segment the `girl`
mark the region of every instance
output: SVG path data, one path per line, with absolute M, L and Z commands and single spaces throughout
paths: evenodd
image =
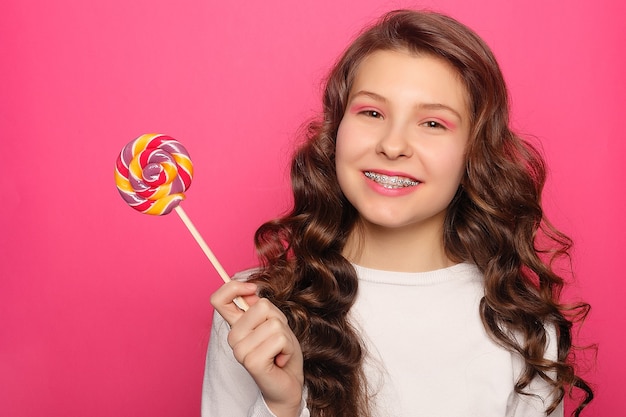
M 307 140 L 295 155 L 292 165 L 293 207 L 287 215 L 262 225 L 254 236 L 262 267 L 242 274 L 215 292 L 211 301 L 216 310 L 210 342 L 203 391 L 203 417 L 242 416 L 374 416 L 483 417 L 563 415 L 562 400 L 566 389 L 579 386 L 586 394 L 575 415 L 592 399 L 592 391 L 568 362 L 573 321 L 588 311 L 586 303 L 567 308 L 558 301 L 563 282 L 550 265 L 555 256 L 566 255 L 571 242 L 546 221 L 539 202 L 546 175 L 543 161 L 536 150 L 509 130 L 507 93 L 503 77 L 492 52 L 474 32 L 449 17 L 429 12 L 393 11 L 360 35 L 349 47 L 328 76 L 323 101 L 323 118 L 309 125 Z M 241 295 L 252 305 L 245 313 L 231 301 Z

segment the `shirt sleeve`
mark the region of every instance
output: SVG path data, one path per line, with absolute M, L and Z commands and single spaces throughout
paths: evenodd
M 530 383 L 526 390 L 530 395 L 520 395 L 515 392 L 511 393 L 508 403 L 506 417 L 546 417 L 546 409 L 552 401 L 552 386 L 540 377 L 535 377 Z M 558 348 L 556 330 L 553 326 L 546 327 L 547 338 L 546 359 L 557 361 L 558 355 Z M 524 360 L 518 353 L 512 353 L 513 357 L 513 366 L 516 379 L 520 376 L 524 366 Z M 564 417 L 564 406 L 562 400 L 557 407 L 548 417 Z
M 259 389 L 252 378 L 242 365 L 237 362 L 227 341 L 227 337 L 229 330 L 228 325 L 218 313 L 214 313 L 206 361 L 202 391 L 201 413 L 202 417 L 276 417 L 268 408 Z M 305 389 L 299 417 L 309 417 L 309 412 L 305 404 L 306 393 Z

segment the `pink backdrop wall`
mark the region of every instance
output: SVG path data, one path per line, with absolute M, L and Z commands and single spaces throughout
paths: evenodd
M 425 6 L 452 14 L 474 28 L 490 43 L 501 63 L 512 92 L 515 127 L 542 140 L 551 169 L 545 204 L 554 222 L 576 240 L 574 263 L 578 276 L 569 296 L 586 298 L 594 306 L 580 340 L 599 343 L 598 360 L 586 373 L 597 389 L 597 398 L 587 416 L 624 416 L 621 385 L 626 368 L 623 356 L 626 287 L 620 263 L 624 258 L 626 228 L 624 195 L 626 143 L 622 138 L 626 100 L 624 2 L 526 0 L 522 2 L 442 0 L 423 1 L 339 0 L 246 2 L 125 0 L 90 2 L 79 0 L 5 0 L 0 7 L 0 191 L 0 413 L 5 416 L 199 416 L 200 387 L 211 314 L 209 295 L 221 282 L 176 215 L 156 218 L 138 214 L 124 205 L 113 184 L 113 162 L 122 146 L 143 132 L 165 132 L 181 140 L 192 154 L 197 174 L 184 206 L 229 273 L 253 265 L 252 233 L 261 222 L 285 209 L 288 198 L 285 166 L 293 132 L 316 110 L 320 79 L 340 51 L 362 25 L 392 7 Z

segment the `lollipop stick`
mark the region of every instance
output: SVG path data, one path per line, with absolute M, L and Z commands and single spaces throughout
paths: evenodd
M 232 280 L 215 256 L 187 215 L 180 205 L 174 209 L 190 232 L 209 260 L 222 279 L 226 283 Z M 234 301 L 238 307 L 245 311 L 249 308 L 248 304 L 241 297 L 237 297 Z

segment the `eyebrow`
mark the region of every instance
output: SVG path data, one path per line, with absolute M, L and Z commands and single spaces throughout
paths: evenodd
M 420 103 L 417 107 L 422 109 L 433 110 L 445 110 L 450 112 L 456 116 L 459 120 L 463 120 L 460 113 L 453 108 L 447 105 L 440 103 Z M 350 102 L 355 98 L 361 96 L 365 96 L 384 103 L 387 103 L 388 101 L 385 97 L 373 92 L 364 90 L 360 90 L 350 96 L 349 101 Z
M 431 110 L 446 110 L 454 114 L 459 120 L 463 120 L 463 119 L 460 114 L 460 113 L 451 107 L 444 104 L 438 103 L 423 103 L 418 106 L 418 107 Z
M 376 93 L 364 90 L 360 90 L 360 91 L 350 95 L 349 100 L 350 103 L 354 98 L 361 96 L 364 96 L 372 98 L 372 99 L 386 103 L 389 101 L 384 97 Z

